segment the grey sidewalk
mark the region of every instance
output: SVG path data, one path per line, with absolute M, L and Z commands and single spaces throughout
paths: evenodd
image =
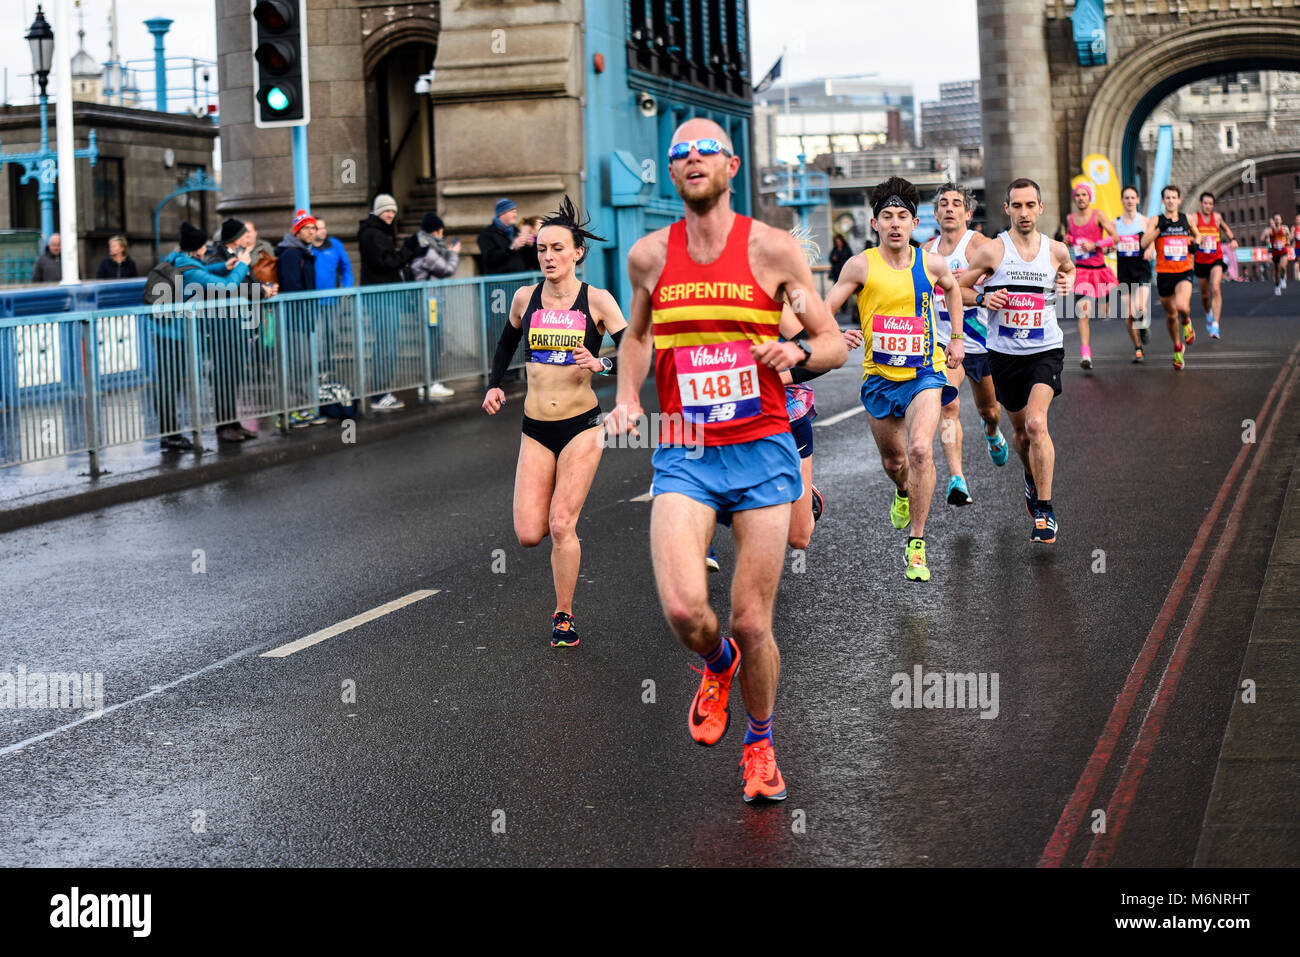
M 256 420 L 260 438 L 241 443 L 219 444 L 211 429 L 203 433 L 204 454 L 184 453 L 162 455 L 156 439 L 101 451 L 101 476 L 91 479 L 86 453 L 0 469 L 0 532 L 215 481 L 325 453 L 344 451 L 456 416 L 480 414 L 484 391 L 475 378 L 452 382 L 457 394 L 451 398 L 419 401 L 414 390 L 400 394 L 408 407 L 393 413 L 371 413 L 355 420 L 355 444 L 342 441 L 340 420 L 332 419 L 325 425 L 279 434 L 271 419 Z M 522 396 L 526 390 L 523 382 L 507 383 L 507 397 Z M 522 403 L 510 406 L 518 411 Z
M 1300 863 L 1300 457 L 1292 471 L 1257 608 L 1205 816 L 1195 864 L 1202 867 L 1295 866 Z M 1242 683 L 1249 679 L 1255 683 L 1255 703 L 1243 703 Z

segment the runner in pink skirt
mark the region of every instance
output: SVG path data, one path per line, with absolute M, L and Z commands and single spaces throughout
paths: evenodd
M 1081 343 L 1081 367 L 1089 370 L 1092 366 L 1089 326 L 1093 300 L 1098 301 L 1098 314 L 1104 316 L 1108 296 L 1118 285 L 1116 276 L 1105 260 L 1104 249 L 1114 246 L 1117 236 L 1113 221 L 1099 210 L 1089 210 L 1094 198 L 1093 190 L 1090 184 L 1081 181 L 1074 189 L 1072 197 L 1075 208 L 1068 217 L 1066 241 L 1070 248 L 1076 265 L 1075 306 Z

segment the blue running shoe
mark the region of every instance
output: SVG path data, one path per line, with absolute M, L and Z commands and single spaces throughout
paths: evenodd
M 1025 488 L 1026 508 L 1028 513 L 1031 518 L 1035 518 L 1035 513 L 1038 508 L 1038 502 L 1036 486 L 1030 476 L 1026 473 L 1025 480 Z
M 551 647 L 569 647 L 576 646 L 580 643 L 574 624 L 572 616 L 566 613 L 556 611 L 553 616 L 553 633 L 551 641 Z
M 1049 509 L 1035 508 L 1033 515 L 1034 523 L 1031 533 L 1030 541 L 1034 543 L 1047 544 L 1053 544 L 1056 539 L 1058 528 L 1054 511 Z
M 710 545 L 707 552 L 705 562 L 707 570 L 711 573 L 720 572 L 720 566 L 717 554 L 713 546 Z
M 948 504 L 959 507 L 971 504 L 973 500 L 969 492 L 967 484 L 962 476 L 952 476 L 948 485 L 946 497 Z
M 1009 447 L 999 430 L 994 436 L 985 435 L 990 459 L 994 465 L 1000 467 L 1005 465 L 1009 456 Z

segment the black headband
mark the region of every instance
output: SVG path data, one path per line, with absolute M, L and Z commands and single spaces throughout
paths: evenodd
M 878 218 L 882 210 L 888 207 L 899 207 L 907 209 L 914 219 L 917 213 L 916 205 L 895 193 L 890 195 L 882 201 L 873 205 L 873 217 Z

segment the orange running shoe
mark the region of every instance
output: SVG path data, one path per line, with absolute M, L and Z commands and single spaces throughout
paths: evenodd
M 777 766 L 771 739 L 765 738 L 746 746 L 740 764 L 743 770 L 744 786 L 744 801 L 749 803 L 759 798 L 771 801 L 785 800 L 787 796 L 787 789 L 783 778 Z
M 729 725 L 730 718 L 728 709 L 729 691 L 740 664 L 740 653 L 737 643 L 729 636 L 724 639 L 730 644 L 733 657 L 731 666 L 723 673 L 715 673 L 692 666 L 692 670 L 700 671 L 703 676 L 694 698 L 688 718 L 688 730 L 696 743 L 705 746 L 715 746 L 724 735 Z

